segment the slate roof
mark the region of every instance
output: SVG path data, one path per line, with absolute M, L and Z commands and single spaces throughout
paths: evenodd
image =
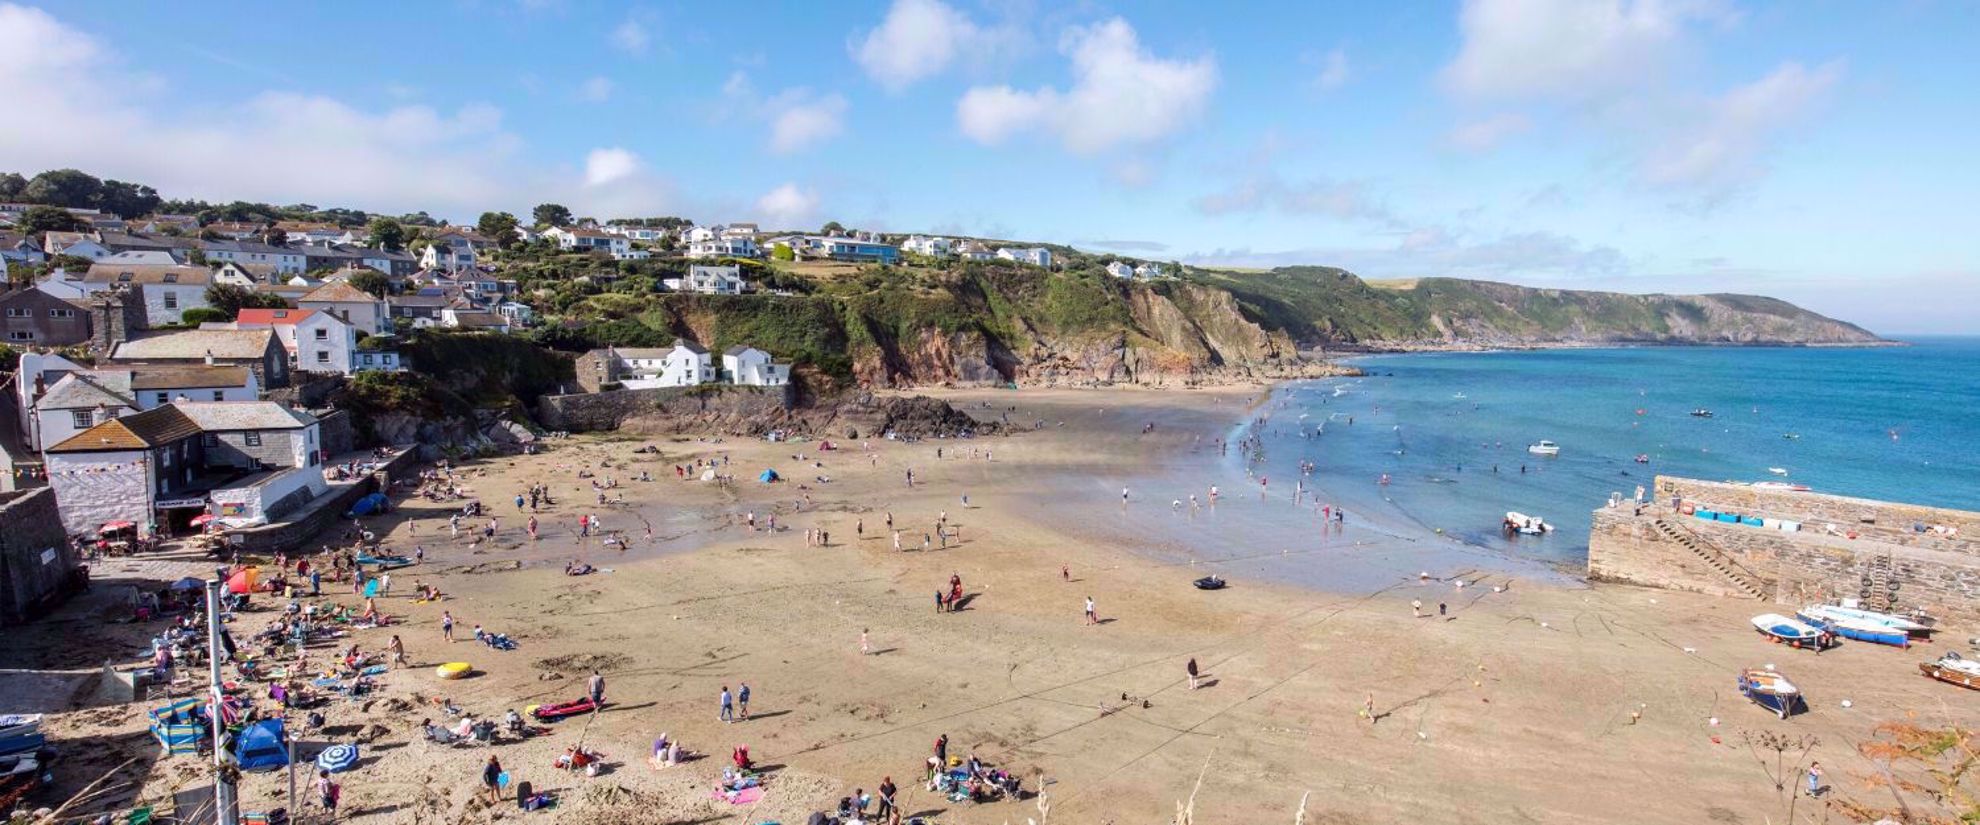
M 184 367 L 152 368 L 132 370 L 129 375 L 129 384 L 132 390 L 145 391 L 239 387 L 246 385 L 250 369 L 238 366 L 182 366 Z
M 315 302 L 348 302 L 369 303 L 378 301 L 376 297 L 343 281 L 334 281 L 325 284 L 302 296 L 298 301 Z
M 272 329 L 226 330 L 210 330 L 202 329 L 169 333 L 126 341 L 114 350 L 112 360 L 181 359 L 200 359 L 211 353 L 215 358 L 233 360 L 258 359 L 264 356 L 276 335 Z
M 69 373 L 55 383 L 35 403 L 36 409 L 79 409 L 92 408 L 98 405 L 137 407 L 137 403 L 132 393 L 132 373 L 126 370 L 94 370 Z
M 203 402 L 182 401 L 171 404 L 204 431 L 285 430 L 305 427 L 316 422 L 313 417 L 274 402 Z
M 77 453 L 147 449 L 176 442 L 201 433 L 199 425 L 172 404 L 106 421 L 45 449 L 46 453 Z

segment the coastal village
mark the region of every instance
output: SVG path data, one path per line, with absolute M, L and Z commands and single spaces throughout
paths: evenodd
M 472 225 L 271 206 L 152 203 L 134 215 L 41 203 L 0 203 L 9 376 L 0 422 L 0 616 L 9 646 L 0 691 L 0 808 L 24 822 L 605 822 L 892 823 L 1321 822 L 1506 820 L 1538 801 L 1551 821 L 1614 821 L 1617 798 L 1643 798 L 1647 821 L 1876 821 L 1895 787 L 1922 809 L 1940 765 L 1924 742 L 1965 722 L 1980 668 L 1942 651 L 1980 623 L 1980 514 L 1830 496 L 1782 482 L 1725 484 L 1662 475 L 1635 496 L 1554 505 L 1593 513 L 1586 569 L 1483 560 L 1461 541 L 1324 498 L 1309 465 L 1293 480 L 1265 478 L 1267 432 L 1321 438 L 1318 422 L 1273 420 L 1294 398 L 1278 380 L 1347 373 L 1291 347 L 1275 373 L 1199 359 L 1175 385 L 1110 344 L 1097 381 L 1024 386 L 1017 379 L 1071 372 L 1070 357 L 985 356 L 975 370 L 911 363 L 968 336 L 885 349 L 926 329 L 851 324 L 880 357 L 877 372 L 808 337 L 827 322 L 792 300 L 839 283 L 871 281 L 860 306 L 911 303 L 942 272 L 1053 290 L 1082 277 L 1114 289 L 1121 317 L 1156 300 L 1209 304 L 1180 265 L 1041 245 L 824 226 L 816 234 L 668 218 L 582 218 L 545 203 L 528 220 L 492 211 Z M 1288 518 L 1311 524 L 1298 547 L 1148 549 L 1118 536 Z M 1317 593 L 1238 575 L 1259 558 L 1383 570 L 1384 583 L 1357 594 Z M 1209 352 L 1278 346 L 1260 325 L 1189 332 Z M 1233 458 L 1243 477 L 1148 475 L 1155 468 Z M 1551 529 L 1508 513 L 1508 536 Z

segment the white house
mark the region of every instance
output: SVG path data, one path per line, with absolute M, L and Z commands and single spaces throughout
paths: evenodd
M 495 313 L 509 320 L 513 326 L 525 327 L 534 323 L 535 317 L 533 308 L 526 304 L 513 301 L 506 301 L 496 305 L 494 309 Z
M 247 265 L 266 265 L 283 274 L 300 274 L 308 270 L 308 255 L 305 250 L 287 247 L 279 247 L 252 240 L 233 241 L 203 241 L 201 247 L 202 253 L 210 264 L 232 262 Z
M 769 354 L 761 350 L 744 345 L 737 345 L 725 351 L 723 357 L 723 369 L 732 384 L 751 386 L 782 386 L 789 383 L 789 366 L 772 362 Z
M 659 378 L 659 386 L 686 386 L 712 382 L 718 379 L 708 350 L 692 342 L 677 338 L 664 357 Z
M 999 248 L 996 253 L 997 258 L 1045 268 L 1049 268 L 1052 264 L 1051 250 L 1041 247 L 1031 248 Z
M 497 313 L 456 307 L 447 307 L 440 311 L 439 326 L 463 330 L 508 333 L 513 327 L 512 322 L 506 317 Z
M 67 255 L 86 258 L 92 261 L 100 260 L 115 253 L 102 244 L 100 238 L 93 233 L 51 231 L 44 234 L 43 243 L 46 253 L 50 255 Z
M 700 226 L 692 226 L 685 229 L 683 233 L 683 239 L 690 244 L 712 241 L 720 237 L 721 233 L 715 228 Z
M 333 314 L 310 309 L 241 309 L 235 323 L 214 326 L 241 329 L 273 329 L 287 351 L 291 367 L 298 370 L 318 372 L 332 372 L 348 375 L 370 370 L 393 371 L 400 369 L 397 352 L 359 349 L 354 325 Z
M 666 230 L 660 228 L 631 225 L 608 225 L 603 231 L 623 237 L 631 241 L 652 242 L 657 242 L 664 239 L 667 234 Z
M 567 251 L 605 251 L 616 260 L 626 260 L 632 252 L 629 239 L 623 236 L 593 229 L 557 227 L 546 231 L 544 235 L 555 240 L 560 248 Z
M 1135 267 L 1123 261 L 1112 261 L 1107 264 L 1105 268 L 1108 273 L 1116 278 L 1127 279 L 1132 279 L 1135 275 Z
M 1145 263 L 1135 267 L 1134 273 L 1138 277 L 1144 279 L 1152 279 L 1160 277 L 1164 274 L 1163 266 L 1153 263 Z
M 997 259 L 997 254 L 978 242 L 965 239 L 956 241 L 952 246 L 953 253 L 964 260 L 977 261 L 987 261 Z
M 732 239 L 748 237 L 752 238 L 761 232 L 758 225 L 753 223 L 734 223 L 719 228 L 719 236 L 723 238 Z
M 393 329 L 386 301 L 343 281 L 333 281 L 322 285 L 303 295 L 296 301 L 299 308 L 317 310 L 338 316 L 358 330 L 371 334 L 392 333 Z
M 928 237 L 916 235 L 911 237 L 901 245 L 903 250 L 929 257 L 947 257 L 954 254 L 952 239 L 944 237 Z
M 211 281 L 211 272 L 204 266 L 162 265 L 150 264 L 128 265 L 101 262 L 92 265 L 82 281 L 83 289 L 92 293 L 122 286 L 138 289 L 143 297 L 147 324 L 153 328 L 181 323 L 185 310 L 208 306 L 204 294 Z
M 436 238 L 422 251 L 419 260 L 419 267 L 430 270 L 459 271 L 473 268 L 477 262 L 477 251 L 470 238 L 454 234 L 447 234 Z
M 761 258 L 761 249 L 753 237 L 738 236 L 736 237 L 713 237 L 709 239 L 690 242 L 686 257 L 695 259 L 718 258 Z
M 724 266 L 692 265 L 687 277 L 682 279 L 667 279 L 663 283 L 678 291 L 712 294 L 740 295 L 748 285 L 740 275 L 740 267 L 733 265 Z
M 24 428 L 28 446 L 32 451 L 61 442 L 97 424 L 177 401 L 245 402 L 257 400 L 259 387 L 251 370 L 241 367 L 177 366 L 70 371 L 28 401 Z

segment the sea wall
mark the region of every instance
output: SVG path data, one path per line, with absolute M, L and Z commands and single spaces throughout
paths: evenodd
M 418 450 L 404 450 L 374 470 L 372 474 L 352 481 L 331 484 L 328 491 L 307 504 L 300 511 L 286 515 L 287 520 L 254 527 L 229 531 L 230 540 L 238 538 L 239 546 L 244 552 L 267 553 L 278 551 L 293 551 L 311 541 L 338 521 L 361 497 L 381 489 L 381 481 L 385 484 L 411 473 L 418 460 Z
M 748 417 L 789 410 L 795 402 L 795 385 L 762 387 L 709 384 L 700 386 L 656 388 L 545 396 L 537 404 L 537 422 L 548 430 L 575 432 L 614 430 L 631 418 L 647 416 L 702 416 L 732 414 Z
M 1588 572 L 1590 579 L 1733 596 L 1749 596 L 1741 581 L 1756 585 L 1762 598 L 1790 607 L 1842 598 L 1859 599 L 1871 607 L 1904 610 L 1923 609 L 1936 615 L 1980 619 L 1980 545 L 1968 525 L 1980 526 L 1980 513 L 1796 491 L 1757 489 L 1741 485 L 1659 476 L 1655 484 L 1658 500 L 1638 506 L 1631 502 L 1596 510 L 1592 518 Z M 1700 519 L 1681 510 L 1686 506 L 1802 523 L 1802 530 L 1792 531 Z M 1956 534 L 1917 533 L 1913 524 L 1959 528 Z
M 62 600 L 74 582 L 71 573 L 79 562 L 69 541 L 58 511 L 55 493 L 50 487 L 0 497 L 0 624 L 11 624 L 29 620 L 44 613 Z

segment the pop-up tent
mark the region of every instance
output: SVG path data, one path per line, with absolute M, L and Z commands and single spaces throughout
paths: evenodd
M 284 723 L 282 719 L 268 719 L 249 725 L 238 734 L 235 741 L 234 755 L 240 769 L 245 772 L 271 771 L 284 767 L 288 764 L 288 757 Z
M 232 574 L 227 583 L 228 592 L 239 594 L 245 594 L 250 593 L 254 590 L 258 576 L 258 568 L 250 566 L 241 568 Z
M 361 498 L 354 504 L 347 515 L 362 516 L 385 512 L 389 507 L 389 501 L 383 493 L 372 493 Z
M 759 481 L 765 483 L 777 482 L 780 478 L 779 474 L 773 469 L 765 469 L 759 476 Z

